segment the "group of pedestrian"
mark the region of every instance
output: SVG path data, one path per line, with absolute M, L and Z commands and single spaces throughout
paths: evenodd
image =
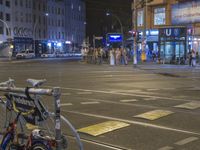
M 100 64 L 104 63 L 103 62 L 103 57 L 105 52 L 104 52 L 103 48 L 99 47 L 100 48 L 95 48 L 89 47 L 91 48 L 86 47 L 84 48 L 82 48 L 82 60 L 87 63 Z
M 113 48 L 109 50 L 110 52 L 109 54 L 110 58 L 109 56 L 110 60 L 110 65 L 121 65 L 119 64 L 127 65 L 128 63 L 128 58 L 126 49 L 122 48 L 117 48 L 115 49 Z

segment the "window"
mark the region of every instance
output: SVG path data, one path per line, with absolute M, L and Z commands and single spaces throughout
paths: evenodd
M 20 6 L 23 7 L 23 0 L 20 0 Z
M 10 14 L 6 14 L 6 21 L 10 21 Z
M 0 4 L 3 4 L 3 0 L 0 0 Z
M 18 0 L 15 0 L 15 6 L 19 5 L 18 4 Z
M 139 10 L 137 13 L 137 26 L 143 26 L 144 20 L 144 14 L 143 10 Z
M 10 7 L 10 1 L 6 1 L 6 6 L 9 7 Z
M 3 20 L 4 19 L 3 14 L 4 13 L 0 11 L 0 19 Z
M 166 17 L 165 8 L 163 7 L 161 8 L 155 8 L 154 11 L 154 25 L 165 25 L 166 23 Z
M 3 28 L 4 29 L 1 25 L 0 28 L 0 34 L 4 34 Z

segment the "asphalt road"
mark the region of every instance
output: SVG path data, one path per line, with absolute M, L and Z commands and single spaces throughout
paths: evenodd
M 183 66 L 178 67 L 174 66 L 145 65 L 141 65 L 136 68 L 129 66 L 116 66 L 112 67 L 106 64 L 100 65 L 85 64 L 77 61 L 61 60 L 42 61 L 38 60 L 34 61 L 29 61 L 0 62 L 0 81 L 6 81 L 9 77 L 15 79 L 17 87 L 22 87 L 27 86 L 26 79 L 30 78 L 39 79 L 47 79 L 47 83 L 42 87 L 49 88 L 56 86 L 62 87 L 61 105 L 62 114 L 70 120 L 74 126 L 78 129 L 92 125 L 109 121 L 119 121 L 130 125 L 98 136 L 93 136 L 83 133 L 79 133 L 83 142 L 85 150 L 173 150 L 200 150 L 200 142 L 200 70 Z M 170 114 L 166 115 L 159 114 L 155 115 L 151 115 L 151 117 L 160 116 L 160 118 L 153 120 L 149 120 L 135 116 L 155 110 L 160 110 L 170 112 Z M 69 149 L 75 150 L 78 149 L 73 138 L 69 135 Z M 62 126 L 63 132 L 68 135 L 72 134 L 66 126 Z M 52 105 L 51 99 L 47 99 L 46 105 L 51 109 Z M 184 103 L 189 103 L 187 108 L 180 108 Z

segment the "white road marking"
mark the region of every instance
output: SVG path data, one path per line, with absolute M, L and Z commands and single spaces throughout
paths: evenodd
M 71 95 L 71 93 L 61 93 L 61 95 L 66 96 Z
M 161 89 L 159 89 L 147 89 L 147 91 L 157 91 Z
M 101 102 L 97 102 L 93 101 L 95 102 L 81 102 L 82 105 L 86 105 L 95 104 L 99 104 Z
M 110 91 L 94 90 L 84 89 L 74 88 L 70 88 L 62 87 L 62 89 L 67 90 L 74 90 L 78 91 L 91 92 L 99 93 L 108 94 L 113 94 L 117 95 L 130 96 L 142 97 L 149 98 L 151 97 L 159 99 L 169 100 L 184 101 L 182 100 L 184 99 L 176 99 L 168 97 L 165 97 L 155 96 L 140 94 L 142 95 L 138 94 L 134 93 L 135 94 L 129 93 L 124 93 L 117 91 Z M 54 86 L 45 86 L 47 87 L 51 87 L 51 88 Z M 184 100 L 185 101 L 193 101 L 191 100 Z
M 154 97 L 149 97 L 151 98 L 144 98 L 145 101 L 158 100 L 158 99 Z
M 83 95 L 92 94 L 92 92 L 77 92 L 78 95 Z
M 63 110 L 63 112 L 67 112 L 75 114 L 87 116 L 91 117 L 102 118 L 100 119 L 114 120 L 123 122 L 127 123 L 134 124 L 142 126 L 151 128 L 155 128 L 165 130 L 177 132 L 182 133 L 194 135 L 198 135 L 199 137 L 200 133 L 196 132 L 189 131 L 185 130 L 177 129 L 169 127 L 157 125 L 153 124 L 147 123 L 136 121 L 123 119 L 111 117 L 107 116 L 99 115 L 88 113 L 84 113 L 76 111 L 69 111 Z
M 59 106 L 70 106 L 74 104 L 71 103 L 64 103 Z
M 103 94 L 114 94 L 118 95 L 131 96 L 144 97 L 148 97 L 146 98 L 152 97 L 160 99 L 172 100 L 176 100 L 173 98 L 165 97 L 155 96 L 147 95 L 143 95 L 128 93 L 124 93 L 117 91 L 109 91 L 95 90 L 84 89 L 74 88 L 70 88 L 62 87 L 62 89 L 70 90 L 74 90 L 88 92 L 105 93 Z M 182 102 L 182 99 L 175 99 L 177 100 L 181 100 Z
M 136 99 L 129 99 L 125 100 L 120 100 L 120 102 L 125 103 L 139 101 Z
M 183 145 L 187 144 L 194 141 L 198 140 L 200 138 L 194 137 L 190 137 L 185 139 L 184 139 L 175 143 L 175 144 L 180 146 Z
M 158 150 L 173 150 L 175 148 L 168 146 L 164 146 L 166 147 L 159 148 Z

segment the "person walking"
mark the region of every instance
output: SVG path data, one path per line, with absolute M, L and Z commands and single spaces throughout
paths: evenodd
M 196 65 L 196 53 L 194 49 L 192 49 L 192 55 L 191 53 L 192 57 L 192 66 L 195 67 Z

